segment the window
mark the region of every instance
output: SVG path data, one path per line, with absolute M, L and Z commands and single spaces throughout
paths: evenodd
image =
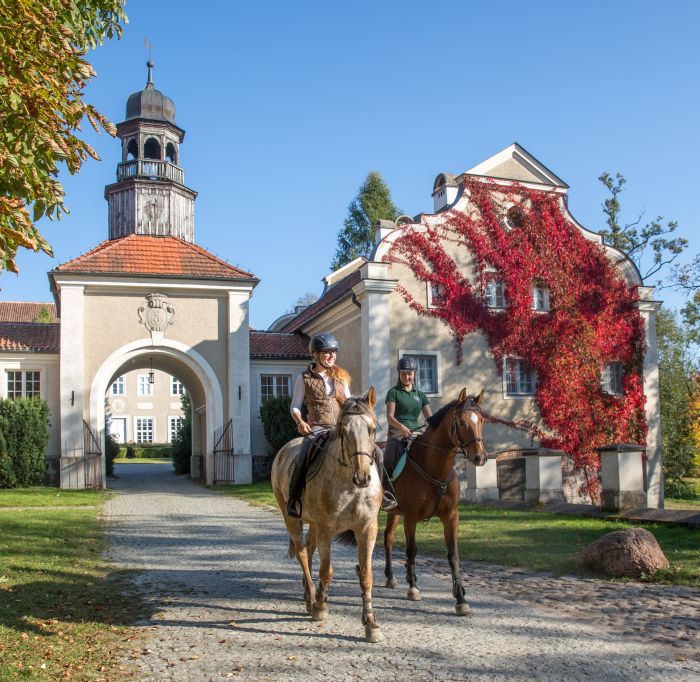
M 7 397 L 10 399 L 40 397 L 40 372 L 35 370 L 30 371 L 12 370 L 8 370 L 6 374 L 6 379 Z
M 533 310 L 540 312 L 546 312 L 550 310 L 550 301 L 549 290 L 546 285 L 535 285 L 533 288 Z
M 523 211 L 519 206 L 513 206 L 508 209 L 506 216 L 506 224 L 509 229 L 516 229 L 522 227 L 525 219 Z
M 171 377 L 171 396 L 180 396 L 185 394 L 184 385 L 175 377 Z
M 622 395 L 623 393 L 622 381 L 623 375 L 622 362 L 611 362 L 605 364 L 602 371 L 601 384 L 604 392 L 611 395 Z
M 125 380 L 124 376 L 120 376 L 111 386 L 111 395 L 118 395 L 122 396 L 125 395 Z
M 136 425 L 136 443 L 154 443 L 154 417 L 135 417 Z
M 169 416 L 168 421 L 168 442 L 172 443 L 175 439 L 179 431 L 182 426 L 184 418 L 180 416 Z
M 260 389 L 261 403 L 264 403 L 271 398 L 290 395 L 290 391 L 291 375 L 260 375 Z
M 512 358 L 506 358 L 505 363 L 504 382 L 505 380 L 505 391 L 507 396 L 527 396 L 534 395 L 536 384 L 536 373 L 528 364 L 525 360 Z
M 153 385 L 149 381 L 149 374 L 138 374 L 137 377 L 137 396 L 153 396 Z
M 501 309 L 505 308 L 505 287 L 503 281 L 495 274 L 489 274 L 487 277 L 485 296 L 486 305 L 491 308 Z
M 431 283 L 427 283 L 427 304 L 429 308 L 437 308 L 442 305 L 442 301 L 440 300 L 444 295 L 444 289 L 442 285 Z

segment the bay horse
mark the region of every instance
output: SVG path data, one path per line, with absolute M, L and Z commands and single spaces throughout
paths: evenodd
M 483 395 L 483 389 L 477 397 L 469 396 L 465 387 L 457 399 L 447 404 L 427 420 L 427 430 L 416 438 L 408 450 L 406 464 L 394 484 L 398 508 L 387 512 L 387 521 L 384 535 L 386 587 L 395 588 L 399 585 L 393 576 L 392 553 L 396 529 L 402 515 L 406 542 L 406 577 L 409 587 L 407 598 L 413 601 L 422 599 L 416 582 L 415 561 L 417 550 L 415 536 L 417 523 L 437 515 L 442 523 L 452 579 L 452 593 L 456 600 L 455 608 L 458 615 L 466 615 L 470 612 L 460 572 L 458 548 L 459 500 L 460 486 L 454 467 L 455 459 L 459 450 L 463 451 L 469 460 L 476 465 L 485 465 L 487 457 L 482 438 L 484 418 L 479 406 Z
M 289 554 L 297 558 L 303 573 L 304 595 L 307 610 L 315 622 L 328 618 L 328 590 L 333 574 L 330 555 L 332 538 L 347 531 L 354 533 L 358 548 L 358 564 L 356 568 L 362 592 L 362 622 L 365 627 L 365 639 L 369 642 L 378 642 L 384 639 L 372 609 L 372 592 L 373 580 L 371 560 L 378 530 L 378 513 L 382 498 L 382 488 L 374 458 L 377 421 L 374 409 L 376 402 L 376 390 L 372 386 L 363 396 L 347 398 L 342 408 L 336 426 L 332 430 L 318 473 L 308 480 L 302 496 L 302 519 L 286 516 L 286 501 L 292 469 L 303 443 L 303 438 L 296 438 L 281 448 L 274 460 L 271 473 L 272 487 L 290 537 Z M 320 558 L 318 591 L 314 586 L 311 574 L 313 554 L 317 548 Z M 304 523 L 309 524 L 305 541 L 303 535 Z

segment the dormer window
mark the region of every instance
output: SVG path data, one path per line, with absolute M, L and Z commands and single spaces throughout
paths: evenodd
M 540 283 L 542 284 L 535 284 L 532 289 L 533 295 L 533 309 L 538 312 L 548 312 L 550 309 L 550 296 L 549 289 L 546 284 Z
M 504 283 L 497 273 L 488 273 L 485 290 L 485 303 L 489 308 L 498 309 L 504 309 L 506 306 L 505 291 L 505 287 Z

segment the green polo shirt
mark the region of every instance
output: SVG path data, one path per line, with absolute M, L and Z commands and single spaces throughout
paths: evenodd
M 425 394 L 414 386 L 413 390 L 407 392 L 399 382 L 398 384 L 390 389 L 386 396 L 385 403 L 391 402 L 395 403 L 394 417 L 403 425 L 412 430 L 418 427 L 418 418 L 421 413 L 423 406 L 429 404 L 429 400 Z

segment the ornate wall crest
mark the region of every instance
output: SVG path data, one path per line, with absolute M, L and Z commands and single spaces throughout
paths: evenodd
M 175 311 L 168 301 L 165 295 L 157 293 L 146 294 L 146 302 L 141 305 L 138 309 L 138 314 L 141 322 L 152 334 L 163 334 L 167 327 L 173 324 L 173 319 Z

